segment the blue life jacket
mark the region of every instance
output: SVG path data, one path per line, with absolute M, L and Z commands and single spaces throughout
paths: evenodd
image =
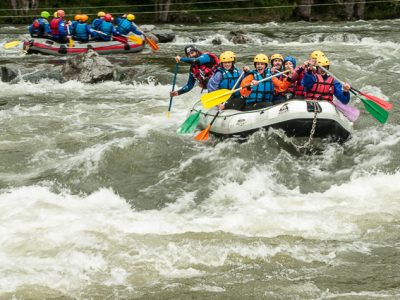
M 88 25 L 85 23 L 78 23 L 76 26 L 74 31 L 76 40 L 81 41 L 86 41 L 89 39 L 88 28 L 87 30 Z
M 92 24 L 91 24 L 93 29 L 98 30 L 100 30 L 100 28 L 104 20 L 100 18 L 96 18 L 98 19 L 93 20 Z
M 101 31 L 107 35 L 111 35 L 113 30 L 113 26 L 111 22 L 108 22 L 104 21 L 101 23 L 100 30 Z M 102 38 L 100 39 L 107 41 L 111 40 L 111 37 L 109 36 L 101 35 L 101 34 L 98 36 Z
M 220 83 L 219 84 L 219 88 L 222 89 L 232 89 L 239 78 L 240 74 L 239 70 L 235 67 L 231 70 L 226 70 L 225 68 L 219 67 L 216 72 L 221 72 L 222 74 L 222 79 Z M 238 96 L 240 92 L 237 92 L 232 95 L 234 96 Z
M 271 102 L 274 92 L 274 86 L 271 79 L 268 80 L 260 83 L 256 86 L 253 87 L 252 90 L 251 94 L 246 99 L 246 104 L 252 104 L 256 102 L 258 103 L 261 102 Z M 260 81 L 265 78 L 271 76 L 270 69 L 266 69 L 264 72 L 264 77 L 259 74 L 255 69 L 251 72 L 254 76 L 254 80 L 259 81 Z
M 118 31 L 122 34 L 127 35 L 131 30 L 132 32 L 132 23 L 130 21 L 125 18 L 121 18 L 119 23 L 117 24 L 118 26 Z

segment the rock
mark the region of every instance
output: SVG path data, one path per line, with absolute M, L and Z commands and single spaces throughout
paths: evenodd
M 215 45 L 221 45 L 222 43 L 221 39 L 220 38 L 216 38 L 212 40 L 212 44 Z
M 242 29 L 238 29 L 240 30 L 232 31 L 230 33 L 230 39 L 233 43 L 238 44 L 245 44 L 249 42 L 250 40 L 246 35 L 247 33 L 248 32 Z
M 132 81 L 136 76 L 138 72 L 132 67 L 127 67 L 115 66 L 113 75 L 113 79 L 117 81 Z
M 77 55 L 72 57 L 68 57 L 66 62 L 62 69 L 62 73 L 64 78 L 68 80 L 77 80 L 86 83 L 94 83 L 113 79 L 114 69 L 113 64 L 109 62 L 106 58 L 101 56 L 97 53 L 90 49 L 88 52 Z
M 151 32 L 157 37 L 159 42 L 162 43 L 166 43 L 171 42 L 174 40 L 175 36 L 174 32 L 172 30 L 169 29 L 165 30 L 155 30 Z
M 36 83 L 45 78 L 48 79 L 53 79 L 59 81 L 63 81 L 61 73 L 61 66 L 57 66 L 44 64 L 40 64 L 33 68 L 26 68 L 19 65 L 10 64 L 6 64 L 1 67 L 1 79 L 3 82 L 16 83 L 22 80 Z
M 142 30 L 144 32 L 148 32 L 153 31 L 156 27 L 153 25 L 147 24 L 149 25 L 144 25 L 140 26 L 140 30 Z

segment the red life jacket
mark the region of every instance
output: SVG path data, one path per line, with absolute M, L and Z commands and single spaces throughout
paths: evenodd
M 59 29 L 59 24 L 61 20 L 61 18 L 53 18 L 50 23 L 51 34 L 54 35 L 58 35 L 60 34 Z
M 210 56 L 211 60 L 210 62 L 202 65 L 196 64 L 192 64 L 190 71 L 194 77 L 198 80 L 199 84 L 200 87 L 204 89 L 208 86 L 207 85 L 209 79 L 214 73 L 218 68 L 220 63 L 219 59 L 216 55 L 209 52 L 205 52 L 202 54 L 207 54 Z
M 305 97 L 306 99 L 315 100 L 327 100 L 331 102 L 333 101 L 334 89 L 334 79 L 332 76 L 328 76 L 325 81 L 321 74 L 315 74 L 316 78 L 316 80 L 310 91 L 307 92 Z
M 301 84 L 301 82 L 304 76 L 304 72 L 298 74 L 296 81 L 291 82 L 291 84 L 288 89 L 288 92 L 292 93 L 294 96 L 303 97 L 305 96 L 304 88 Z

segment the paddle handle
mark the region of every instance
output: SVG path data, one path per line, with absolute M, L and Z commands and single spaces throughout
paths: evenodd
M 175 89 L 177 75 L 179 68 L 179 63 L 176 63 L 175 67 L 175 71 L 173 79 L 172 88 L 172 93 Z M 170 100 L 168 110 L 168 114 L 171 111 L 173 96 L 170 96 Z
M 218 110 L 218 111 L 213 118 L 209 125 L 211 127 L 220 113 L 221 111 L 222 110 Z

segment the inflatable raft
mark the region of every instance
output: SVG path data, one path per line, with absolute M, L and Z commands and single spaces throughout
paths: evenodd
M 142 51 L 144 47 L 144 43 L 142 44 L 136 44 L 129 40 L 126 44 L 118 41 L 90 41 L 86 43 L 82 43 L 78 41 L 74 41 L 72 47 L 69 47 L 69 44 L 61 44 L 49 39 L 45 38 L 33 38 L 28 41 L 24 41 L 23 48 L 28 54 L 34 54 L 38 53 L 52 55 L 71 55 L 75 54 L 84 53 L 91 49 L 95 51 L 100 54 L 128 53 L 133 53 Z
M 309 137 L 315 118 L 315 130 L 314 137 L 324 138 L 329 136 L 337 140 L 346 140 L 350 135 L 353 130 L 353 123 L 346 118 L 332 103 L 325 101 L 320 101 L 316 102 L 307 100 L 291 100 L 284 103 L 261 109 L 249 111 L 223 110 L 217 117 L 210 130 L 214 135 L 226 137 L 233 136 L 239 136 L 244 137 L 262 128 L 266 129 L 270 127 L 283 129 L 288 136 L 303 137 Z M 199 125 L 200 129 L 205 129 L 210 123 L 217 112 L 217 108 L 213 108 L 205 112 L 199 101 L 193 106 L 193 111 L 201 111 Z M 315 106 L 317 110 L 317 114 L 315 114 Z

